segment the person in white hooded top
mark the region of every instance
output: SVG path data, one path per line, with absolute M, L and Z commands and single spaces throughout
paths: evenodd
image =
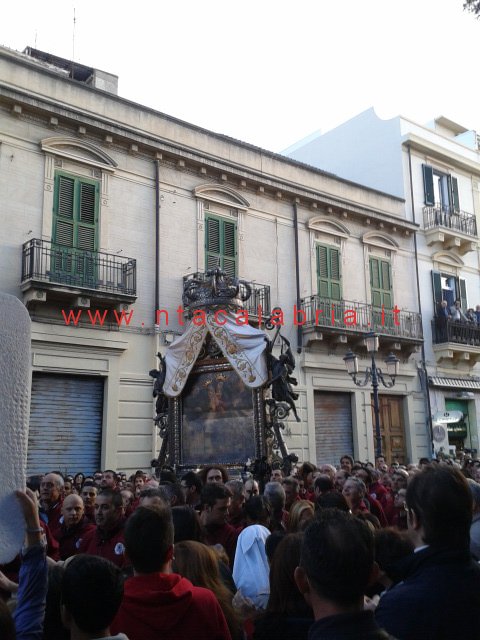
M 271 532 L 264 525 L 256 524 L 245 527 L 238 537 L 233 570 L 233 578 L 237 588 L 245 598 L 249 598 L 257 609 L 265 609 L 267 605 L 270 591 L 269 580 L 269 565 L 265 550 L 265 542 Z

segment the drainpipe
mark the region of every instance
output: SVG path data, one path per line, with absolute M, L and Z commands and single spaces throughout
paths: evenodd
M 430 396 L 428 384 L 428 375 L 426 367 L 426 360 L 424 342 L 423 340 L 421 347 L 421 371 L 420 380 L 422 384 L 424 392 L 427 417 L 427 427 L 430 440 L 430 452 L 432 456 L 434 452 L 433 445 L 432 418 Z M 424 335 L 423 326 L 423 321 L 419 280 L 418 254 L 417 245 L 417 232 L 414 232 L 414 247 L 417 291 L 418 307 L 420 315 L 420 321 L 422 329 L 422 335 Z M 411 151 L 410 144 L 407 144 L 409 168 L 410 196 L 411 200 L 413 222 L 416 222 L 413 187 L 413 183 L 411 157 Z
M 161 208 L 160 201 L 160 161 L 155 159 L 155 198 L 156 202 L 155 215 L 155 293 L 154 322 L 156 325 L 157 312 L 160 308 L 160 212 Z
M 154 291 L 154 317 L 153 321 L 154 327 L 154 341 L 155 347 L 153 360 L 154 364 L 153 368 L 157 369 L 158 363 L 156 354 L 160 352 L 160 328 L 157 322 L 157 312 L 160 308 L 160 214 L 161 210 L 160 191 L 160 162 L 157 158 L 154 162 L 155 166 L 155 268 Z M 157 426 L 155 425 L 153 429 L 152 438 L 152 461 L 158 458 L 160 452 L 156 450 L 156 444 Z M 157 468 L 151 470 L 156 472 Z
M 300 286 L 299 263 L 299 256 L 298 233 L 298 209 L 296 201 L 294 204 L 294 232 L 295 254 L 296 296 L 296 303 L 297 309 L 300 309 L 301 302 L 300 295 Z M 302 348 L 302 327 L 300 323 L 297 328 L 297 353 L 301 354 Z

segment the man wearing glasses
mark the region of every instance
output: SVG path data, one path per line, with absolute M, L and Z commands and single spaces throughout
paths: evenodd
M 471 557 L 469 548 L 472 513 L 472 497 L 465 478 L 457 469 L 446 466 L 434 465 L 415 475 L 410 481 L 406 490 L 406 501 L 408 534 L 415 547 L 415 552 L 404 561 L 404 580 L 386 592 L 381 598 L 376 611 L 377 623 L 395 637 L 412 639 L 433 640 L 456 638 L 480 638 L 480 567 Z

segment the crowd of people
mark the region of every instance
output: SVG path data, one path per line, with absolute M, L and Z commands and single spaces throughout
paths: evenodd
M 7 640 L 87 640 L 91 638 L 114 640 L 252 640 L 435 639 L 480 638 L 480 461 L 466 458 L 461 462 L 421 459 L 418 465 L 389 464 L 380 456 L 372 463 L 361 463 L 344 454 L 337 465 L 303 463 L 286 478 L 279 467 L 259 482 L 248 473 L 230 478 L 225 467 L 212 465 L 177 476 L 172 469 L 163 469 L 154 477 L 140 470 L 130 477 L 112 470 L 66 477 L 55 471 L 29 478 L 27 491 L 16 492 L 25 517 L 26 539 L 19 556 L 0 571 L 0 638 Z
M 436 335 L 436 340 L 442 342 L 452 339 L 457 342 L 461 342 L 478 344 L 480 323 L 480 305 L 476 305 L 476 308 L 462 309 L 460 300 L 456 300 L 454 304 L 449 306 L 448 301 L 444 300 L 437 305 L 435 317 Z

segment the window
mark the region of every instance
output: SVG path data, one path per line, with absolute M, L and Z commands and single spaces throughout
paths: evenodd
M 237 222 L 212 215 L 206 212 L 205 223 L 205 266 L 206 270 L 213 269 L 218 266 L 228 275 L 233 277 L 237 275 Z
M 464 312 L 468 309 L 467 300 L 466 283 L 464 279 L 453 276 L 450 274 L 432 270 L 432 284 L 434 304 L 435 311 L 443 300 L 446 300 L 449 308 L 454 305 L 456 299 L 461 300 L 461 307 Z
M 340 252 L 338 248 L 317 244 L 316 249 L 317 271 L 317 289 L 319 297 L 337 300 L 341 300 L 342 293 L 341 288 L 340 261 Z
M 93 180 L 77 177 L 61 172 L 55 173 L 52 241 L 53 245 L 53 266 L 56 277 L 63 276 L 63 280 L 79 285 L 92 284 L 86 281 L 95 279 L 95 258 L 94 253 L 98 248 L 99 183 Z
M 376 257 L 370 257 L 369 263 L 370 269 L 370 280 L 372 301 L 372 305 L 379 308 L 383 305 L 385 309 L 393 309 L 393 294 L 392 289 L 391 266 L 389 261 Z
M 424 182 L 424 201 L 426 206 L 433 206 L 447 212 L 459 212 L 459 207 L 458 182 L 456 178 L 450 175 L 441 172 L 428 165 L 422 165 Z

